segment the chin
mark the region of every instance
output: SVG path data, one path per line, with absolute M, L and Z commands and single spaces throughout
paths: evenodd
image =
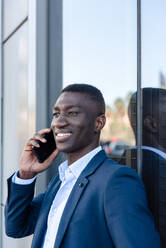
M 57 144 L 57 149 L 61 152 L 67 153 L 72 151 L 72 148 L 64 145 L 62 144 Z

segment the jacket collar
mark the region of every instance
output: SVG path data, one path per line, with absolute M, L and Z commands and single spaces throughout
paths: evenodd
M 70 165 L 71 166 L 68 166 L 68 162 L 67 160 L 62 163 L 58 168 L 59 172 L 59 177 L 63 183 L 66 178 L 66 172 L 69 171 L 70 171 L 75 178 L 78 179 L 78 178 L 83 170 L 84 170 L 93 157 L 100 151 L 102 150 L 101 146 L 98 146 L 98 147 L 92 150 Z

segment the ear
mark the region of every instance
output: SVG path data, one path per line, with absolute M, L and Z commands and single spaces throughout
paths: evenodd
M 147 115 L 143 121 L 143 126 L 146 130 L 151 132 L 152 133 L 157 133 L 158 131 L 157 124 L 156 120 L 152 117 L 153 116 Z
M 96 118 L 95 129 L 95 133 L 99 133 L 104 126 L 106 122 L 106 118 L 104 114 L 102 115 L 101 115 Z

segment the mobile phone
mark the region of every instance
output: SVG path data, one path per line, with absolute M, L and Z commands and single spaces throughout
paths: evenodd
M 33 151 L 37 158 L 40 163 L 43 163 L 52 153 L 56 148 L 56 145 L 53 133 L 52 129 L 49 133 L 46 133 L 41 136 L 47 140 L 47 141 L 48 142 L 44 143 L 40 141 L 38 141 L 38 142 L 40 146 L 41 147 L 34 147 L 33 145 Z

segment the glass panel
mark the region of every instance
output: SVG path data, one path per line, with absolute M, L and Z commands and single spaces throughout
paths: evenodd
M 4 9 L 4 23 L 3 21 L 4 27 L 4 32 L 3 39 L 7 39 L 6 38 L 21 22 L 25 19 L 28 14 L 28 0 L 15 0 L 17 1 L 11 0 L 5 0 L 3 1 Z
M 166 0 L 161 0 L 157 1 L 153 0 L 151 1 L 142 1 L 142 89 L 143 100 L 142 119 L 142 129 L 143 133 L 142 138 L 142 173 L 147 192 L 150 207 L 155 217 L 156 226 L 160 232 L 161 238 L 163 245 L 162 247 L 166 247 L 166 218 L 165 214 L 166 210 L 166 169 L 166 50 L 165 46 L 166 42 L 166 14 L 165 16 L 166 8 Z
M 166 22 L 166 17 L 165 13 L 166 9 L 166 0 L 158 0 L 160 1 L 151 0 L 149 6 L 149 1 L 142 1 L 142 83 L 143 87 L 153 87 L 166 88 L 166 51 L 165 47 L 166 41 L 166 28 L 165 30 Z
M 136 90 L 136 83 L 137 79 L 136 72 L 136 32 L 137 28 L 136 24 L 137 16 L 136 12 L 137 8 L 137 2 L 129 0 L 125 1 L 120 0 L 116 1 L 106 0 L 105 1 L 87 0 L 82 1 L 80 0 L 70 1 L 64 0 L 63 4 L 64 8 L 63 18 L 63 52 L 64 50 L 63 65 L 64 70 L 63 77 L 63 87 L 70 83 L 89 83 L 99 88 L 103 93 L 107 106 L 107 123 L 102 133 L 101 140 L 104 148 L 110 156 L 119 161 L 124 151 L 128 146 L 135 145 L 135 138 L 128 117 L 128 105 L 130 97 Z
M 4 98 L 3 121 L 3 190 L 3 204 L 5 203 L 7 194 L 6 179 L 14 173 L 19 167 L 19 157 L 22 150 L 25 142 L 29 137 L 28 133 L 30 128 L 28 123 L 29 119 L 29 111 L 32 109 L 28 102 L 28 94 L 33 93 L 28 91 L 28 42 L 27 44 L 28 36 L 28 24 L 27 22 L 4 44 Z M 4 247 L 29 247 L 30 243 L 25 238 L 21 241 L 14 240 L 6 237 L 6 235 L 3 235 L 4 239 L 3 242 Z

